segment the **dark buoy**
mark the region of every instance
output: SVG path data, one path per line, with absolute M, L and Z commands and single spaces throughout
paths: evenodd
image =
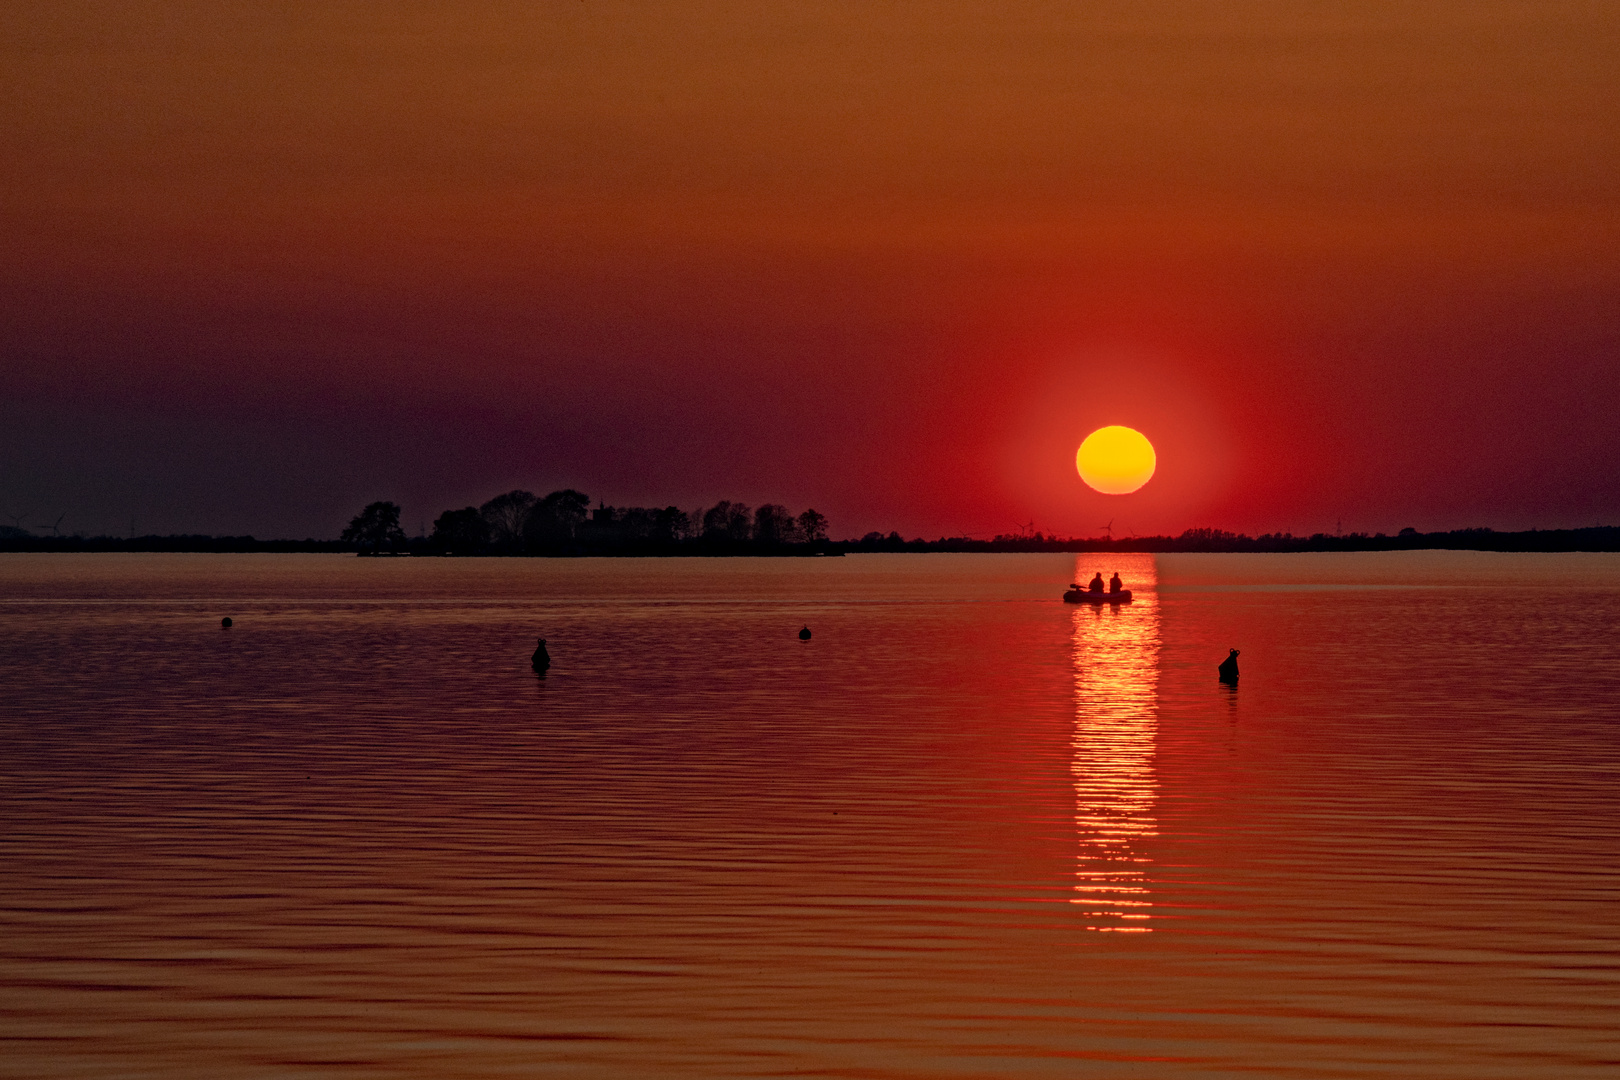
M 799 632 L 798 636 L 801 641 L 807 641 L 811 639 L 812 635 L 808 626 L 804 626 Z
M 222 628 L 230 628 L 233 624 L 231 617 L 224 617 L 221 621 Z
M 532 666 L 535 671 L 542 674 L 549 668 L 551 661 L 546 645 L 546 639 L 538 639 L 538 645 L 532 657 Z
M 1238 649 L 1232 648 L 1229 652 L 1229 656 L 1218 665 L 1219 681 L 1230 684 L 1236 684 L 1239 678 L 1238 659 L 1240 653 Z

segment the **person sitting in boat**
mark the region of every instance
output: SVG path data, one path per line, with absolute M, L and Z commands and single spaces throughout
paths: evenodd
M 1120 592 L 1122 588 L 1122 582 L 1120 577 L 1115 570 L 1110 579 L 1108 585 L 1108 591 L 1112 594 L 1116 594 Z
M 1091 593 L 1102 593 L 1104 590 L 1104 585 L 1103 578 L 1099 570 L 1090 582 L 1088 588 Z

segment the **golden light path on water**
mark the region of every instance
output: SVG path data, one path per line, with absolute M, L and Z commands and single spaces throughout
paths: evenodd
M 1087 927 L 1097 931 L 1150 932 L 1151 900 L 1143 841 L 1156 835 L 1154 758 L 1156 737 L 1159 634 L 1155 581 L 1140 577 L 1128 583 L 1135 593 L 1129 605 L 1076 605 L 1072 613 L 1075 717 L 1072 765 L 1076 801 L 1075 818 L 1079 846 L 1072 903 L 1081 906 L 1093 921 Z M 1075 580 L 1084 581 L 1089 574 L 1077 561 Z

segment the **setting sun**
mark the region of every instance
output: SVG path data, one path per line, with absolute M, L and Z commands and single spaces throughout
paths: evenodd
M 1093 431 L 1079 447 L 1076 459 L 1077 468 L 1082 479 L 1095 490 L 1107 494 L 1125 494 L 1139 490 L 1153 475 L 1156 468 L 1156 454 L 1150 441 L 1139 432 L 1129 427 L 1114 425 Z

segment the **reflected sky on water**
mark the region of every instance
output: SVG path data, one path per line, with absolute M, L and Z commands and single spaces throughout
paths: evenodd
M 368 560 L 327 556 L 16 556 L 0 567 L 0 1077 L 326 1078 L 685 1077 L 1280 1077 L 1478 1080 L 1610 1077 L 1620 1044 L 1620 557 L 1417 552 L 1328 557 L 871 555 L 844 559 Z M 1117 568 L 1137 598 L 1120 608 L 1064 605 L 1062 590 Z M 1240 691 L 1214 679 L 1228 646 L 1244 650 Z M 554 660 L 543 681 L 528 662 L 542 635 Z

